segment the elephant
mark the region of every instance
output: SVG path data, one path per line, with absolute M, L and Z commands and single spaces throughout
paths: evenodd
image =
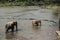
M 32 21 L 32 25 L 35 26 L 39 26 L 40 25 L 41 27 L 41 20 L 35 20 L 37 19 L 33 20 Z
M 17 27 L 17 21 L 9 21 L 11 22 L 7 22 L 5 26 L 6 29 L 6 33 L 11 29 L 12 32 L 14 32 L 14 27 L 16 27 L 16 32 L 18 28 Z

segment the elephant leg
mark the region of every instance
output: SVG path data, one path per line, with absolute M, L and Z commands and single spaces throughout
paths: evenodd
M 11 31 L 14 32 L 14 27 L 13 28 L 12 26 Z
M 41 27 L 41 23 L 40 21 L 40 25 Z
M 10 27 L 8 28 L 6 28 L 6 33 L 9 31 Z
M 37 22 L 36 26 L 40 25 L 38 24 Z
M 16 31 L 18 31 L 17 25 L 16 27 Z

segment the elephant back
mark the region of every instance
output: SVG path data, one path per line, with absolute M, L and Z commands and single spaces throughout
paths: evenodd
M 10 22 L 9 23 L 8 21 L 7 26 L 11 26 L 13 23 L 13 21 Z

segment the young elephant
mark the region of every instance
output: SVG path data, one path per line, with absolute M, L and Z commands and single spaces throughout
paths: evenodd
M 41 20 L 32 20 L 32 25 L 35 26 L 39 26 L 40 25 L 41 27 Z
M 7 33 L 9 29 L 10 31 L 10 28 L 13 33 L 15 25 L 16 27 L 16 32 L 17 30 L 17 20 L 16 22 L 10 21 L 12 22 L 8 22 L 5 26 L 6 30 Z

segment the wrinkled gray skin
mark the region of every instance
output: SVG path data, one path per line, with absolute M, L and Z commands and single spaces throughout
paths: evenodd
M 14 32 L 14 27 L 16 27 L 16 32 L 17 30 L 17 22 L 18 21 L 14 22 L 10 25 L 12 26 L 7 26 L 10 24 L 6 24 L 5 26 L 6 30 L 6 34 L 11 28 L 11 32 Z

